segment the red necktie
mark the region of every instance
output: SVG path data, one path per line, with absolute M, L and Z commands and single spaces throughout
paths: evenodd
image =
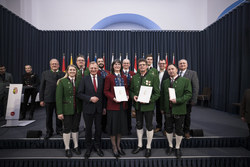
M 93 75 L 93 83 L 95 91 L 96 93 L 97 91 L 96 83 L 95 76 L 96 75 Z

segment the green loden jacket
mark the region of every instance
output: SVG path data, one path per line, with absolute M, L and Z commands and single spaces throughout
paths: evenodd
M 81 69 L 80 71 L 77 67 L 77 78 L 80 78 L 78 77 L 82 78 L 82 76 Z M 90 74 L 89 70 L 86 66 L 84 73 L 84 76 L 86 76 Z
M 174 82 L 173 84 L 173 88 L 175 88 L 176 98 L 176 104 L 172 104 L 172 114 L 177 115 L 185 115 L 186 113 L 186 106 L 187 102 L 191 99 L 192 95 L 192 88 L 190 80 L 186 78 L 182 77 L 178 77 Z M 161 93 L 161 99 L 160 97 L 161 110 L 163 110 L 165 112 L 169 113 L 169 92 L 168 88 L 170 87 L 170 78 L 167 79 L 162 82 Z
M 59 82 L 56 89 L 56 101 L 57 113 L 58 115 L 62 114 L 67 115 L 73 115 L 75 111 L 74 111 L 73 86 L 69 79 L 68 78 L 64 78 L 59 81 Z M 79 114 L 82 110 L 82 104 L 81 100 L 76 97 L 76 105 L 77 111 Z M 75 89 L 76 95 L 78 90 L 80 79 L 77 78 L 76 81 L 75 85 L 76 85 Z
M 136 102 L 134 102 L 135 109 L 138 110 L 139 110 L 139 103 L 141 106 L 141 111 L 144 112 L 149 111 L 153 111 L 155 107 L 155 103 L 156 101 L 160 96 L 159 83 L 159 79 L 158 75 L 154 75 L 148 72 L 147 72 L 143 79 L 141 83 L 141 78 L 140 73 L 138 73 L 132 77 L 130 89 L 130 98 L 133 99 L 134 99 L 134 96 L 138 96 L 139 95 L 140 87 L 141 85 L 145 86 L 149 86 L 153 87 L 152 94 L 150 100 L 151 101 L 147 104 L 144 104 Z

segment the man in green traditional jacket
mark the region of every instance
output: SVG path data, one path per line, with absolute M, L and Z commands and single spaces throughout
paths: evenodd
M 89 70 L 86 66 L 85 68 L 85 59 L 83 55 L 79 55 L 76 60 L 77 68 L 77 78 L 81 77 L 79 78 L 81 78 L 90 74 Z
M 174 152 L 172 140 L 173 140 L 173 130 L 175 126 L 176 139 L 175 154 L 177 158 L 181 158 L 182 153 L 181 152 L 180 147 L 184 132 L 183 131 L 183 127 L 185 116 L 187 112 L 186 110 L 186 106 L 187 102 L 191 99 L 192 95 L 192 90 L 191 83 L 189 79 L 183 77 L 179 77 L 177 73 L 178 70 L 176 66 L 172 64 L 170 64 L 167 69 L 169 76 L 171 77 L 163 81 L 161 89 L 161 111 L 166 114 L 165 115 L 165 124 L 166 135 L 168 140 L 169 146 L 166 150 L 167 155 L 171 155 Z M 174 90 L 172 93 L 170 89 Z
M 155 75 L 151 73 L 147 70 L 147 63 L 145 59 L 140 59 L 138 62 L 138 67 L 139 65 L 140 72 L 133 76 L 132 81 L 131 79 L 130 94 L 130 98 L 134 100 L 134 103 L 136 111 L 136 123 L 138 142 L 138 147 L 133 150 L 131 153 L 136 154 L 142 150 L 143 125 L 143 116 L 145 119 L 146 126 L 147 132 L 147 144 L 146 148 L 145 157 L 150 157 L 151 155 L 151 144 L 153 137 L 154 132 L 153 131 L 153 119 L 155 104 L 156 100 L 160 97 L 159 84 L 159 79 L 158 75 Z M 144 103 L 140 102 L 137 100 L 139 95 L 139 93 L 141 86 L 145 86 L 152 87 L 152 92 L 149 103 Z
M 148 67 L 148 71 L 154 75 L 157 75 L 158 77 L 158 72 L 156 68 L 153 67 L 153 55 L 152 54 L 148 54 L 146 57 L 147 65 Z

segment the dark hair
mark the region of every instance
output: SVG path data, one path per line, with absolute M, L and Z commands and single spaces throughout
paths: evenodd
M 80 56 L 77 56 L 76 60 L 80 57 L 84 59 L 85 62 L 85 59 L 83 55 L 78 55 Z
M 114 74 L 116 74 L 114 72 L 114 68 L 113 67 L 115 63 L 119 63 L 121 66 L 120 72 L 122 75 L 122 69 L 123 71 L 122 66 L 122 64 L 120 60 L 119 59 L 115 59 L 112 63 L 111 68 L 111 73 Z
M 147 65 L 147 61 L 143 58 L 140 58 L 138 61 L 138 66 L 140 62 L 145 62 Z
M 1 64 L 0 63 L 0 67 L 4 67 L 5 69 L 5 66 Z
M 148 54 L 146 57 L 147 60 L 148 57 L 152 57 L 153 59 L 153 55 L 152 54 Z
M 177 69 L 178 69 L 176 65 L 174 64 L 168 64 L 167 68 L 171 65 L 172 65 Z
M 95 60 L 97 61 L 99 59 L 104 59 L 101 57 L 99 57 Z

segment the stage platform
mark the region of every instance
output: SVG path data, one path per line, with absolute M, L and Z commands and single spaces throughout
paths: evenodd
M 236 167 L 240 166 L 245 167 L 250 167 L 250 138 L 248 138 L 248 129 L 246 124 L 240 120 L 240 116 L 235 114 L 228 113 L 198 106 L 194 106 L 192 114 L 192 122 L 191 129 L 202 129 L 204 133 L 204 137 L 193 137 L 188 140 L 184 139 L 181 146 L 183 155 L 181 159 L 177 159 L 174 155 L 167 156 L 165 150 L 168 145 L 167 139 L 162 132 L 155 133 L 152 145 L 152 155 L 149 159 L 144 157 L 144 150 L 134 156 L 130 151 L 137 146 L 137 141 L 135 127 L 135 119 L 132 119 L 133 125 L 132 134 L 122 138 L 121 145 L 127 154 L 118 159 L 114 158 L 112 155 L 110 139 L 107 134 L 102 134 L 102 148 L 104 152 L 104 157 L 100 157 L 93 151 L 91 157 L 87 160 L 83 157 L 85 150 L 84 126 L 81 120 L 79 145 L 82 150 L 82 155 L 75 155 L 71 158 L 66 158 L 64 148 L 62 137 L 58 135 L 54 135 L 50 140 L 46 141 L 42 138 L 45 134 L 45 108 L 37 108 L 34 116 L 35 122 L 25 127 L 0 128 L 0 166 L 24 166 L 59 167 L 69 166 L 80 167 L 94 167 L 98 166 L 107 167 L 141 167 L 148 166 L 157 167 L 180 166 L 201 167 L 226 166 Z M 40 138 L 26 138 L 26 134 L 28 130 L 42 130 L 44 135 Z M 146 146 L 146 137 L 144 133 L 143 145 Z M 5 120 L 1 120 L 0 125 L 4 124 Z

